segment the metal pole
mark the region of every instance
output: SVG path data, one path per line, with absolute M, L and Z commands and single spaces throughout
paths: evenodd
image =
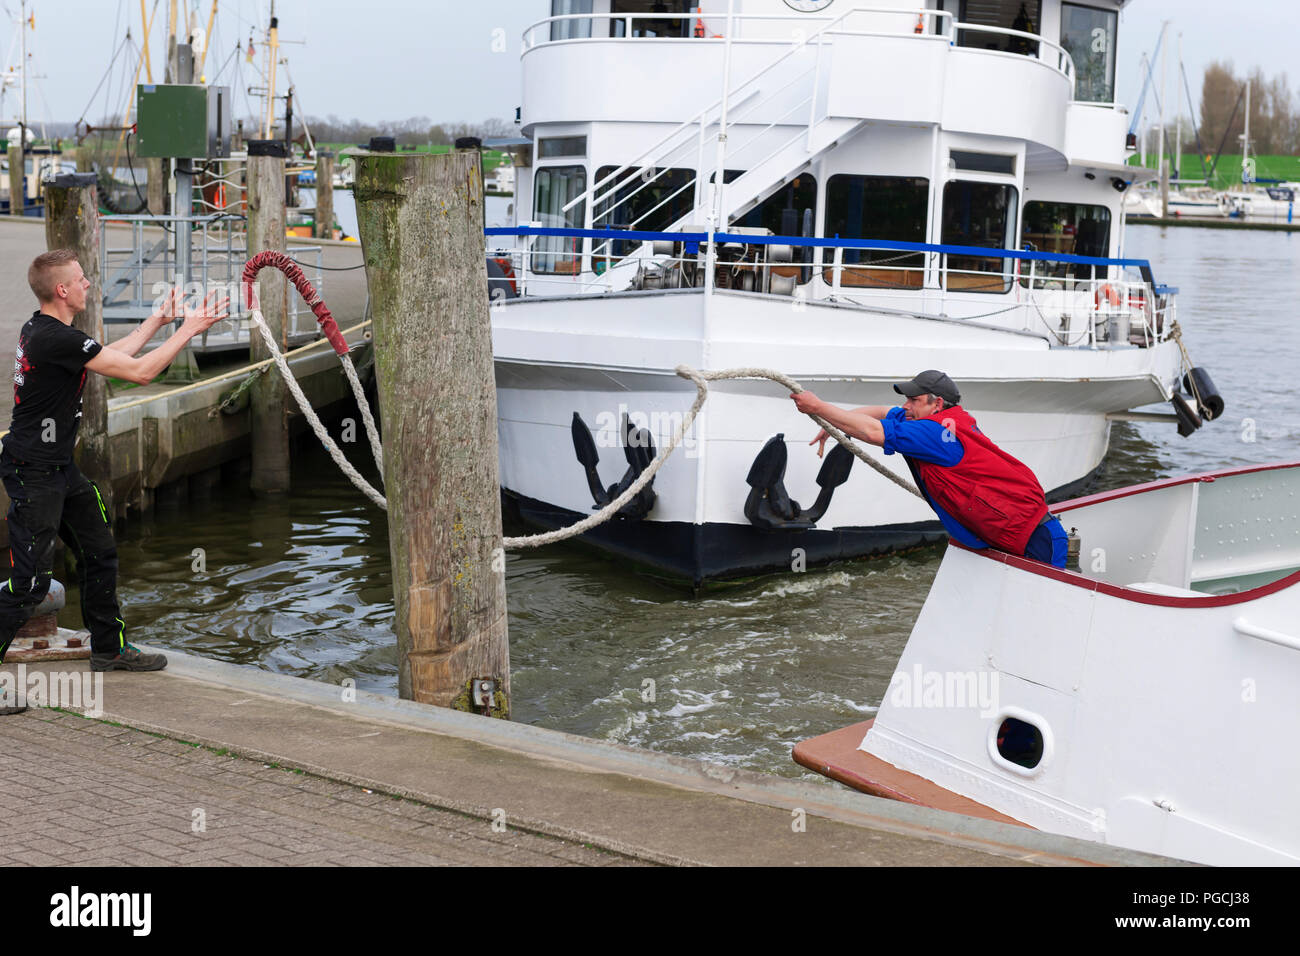
M 1183 91 L 1181 85 L 1178 89 L 1178 105 L 1175 115 L 1175 143 L 1173 155 L 1173 173 L 1175 181 L 1181 180 L 1181 115 Z M 1181 31 L 1178 38 L 1179 59 L 1180 67 L 1182 62 L 1182 35 Z
M 28 127 L 26 70 L 27 64 L 27 52 L 26 37 L 28 26 L 26 10 L 26 0 L 23 0 L 21 7 L 22 20 L 20 24 L 21 42 L 21 68 L 20 73 L 21 95 L 21 107 L 22 117 L 20 125 L 20 144 L 24 158 L 27 151 L 27 131 Z M 20 200 L 25 203 L 25 182 L 24 193 Z M 11 211 L 13 207 L 13 198 L 11 194 Z
M 715 233 L 722 215 L 725 155 L 727 134 L 726 130 L 729 101 L 730 71 L 732 49 L 735 0 L 728 0 L 722 83 L 723 87 L 721 102 L 713 188 L 707 225 L 707 241 L 705 294 L 707 298 L 713 292 L 716 257 Z

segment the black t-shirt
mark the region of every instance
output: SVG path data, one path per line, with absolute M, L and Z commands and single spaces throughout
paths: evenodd
M 86 375 L 85 365 L 104 347 L 77 329 L 38 311 L 21 329 L 14 371 L 14 406 L 9 433 L 4 438 L 4 449 L 20 461 L 47 464 L 66 464 L 71 462 L 82 411 L 82 396 Z

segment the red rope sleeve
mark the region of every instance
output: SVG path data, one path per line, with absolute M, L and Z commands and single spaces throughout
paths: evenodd
M 254 281 L 262 268 L 269 266 L 279 269 L 294 286 L 314 314 L 323 333 L 339 356 L 349 354 L 349 347 L 327 305 L 295 261 L 283 253 L 268 250 L 257 254 L 247 261 L 242 273 L 242 285 L 245 291 L 246 306 L 251 308 L 253 304 Z

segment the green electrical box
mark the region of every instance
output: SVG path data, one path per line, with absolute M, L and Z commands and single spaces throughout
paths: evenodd
M 137 88 L 137 127 L 135 155 L 144 158 L 201 158 L 212 159 L 228 157 L 230 150 L 230 88 L 180 84 L 140 84 Z

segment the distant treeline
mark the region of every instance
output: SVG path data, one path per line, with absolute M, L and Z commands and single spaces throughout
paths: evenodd
M 452 145 L 458 137 L 475 136 L 483 139 L 517 135 L 518 129 L 513 123 L 502 119 L 491 119 L 480 122 L 435 123 L 427 117 L 414 117 L 398 121 L 365 122 L 360 120 L 343 120 L 331 114 L 328 118 L 308 117 L 307 124 L 314 140 L 322 142 L 366 144 L 373 136 L 393 136 L 397 145 L 407 146 L 428 145 Z
M 1252 154 L 1300 155 L 1300 110 L 1284 73 L 1269 79 L 1258 66 L 1248 76 L 1251 85 L 1250 130 Z M 1204 75 L 1200 112 L 1200 129 L 1202 148 L 1212 154 L 1223 140 L 1225 153 L 1240 153 L 1240 137 L 1245 127 L 1245 101 L 1242 95 L 1247 77 L 1236 76 L 1229 61 L 1215 62 L 1207 68 Z

